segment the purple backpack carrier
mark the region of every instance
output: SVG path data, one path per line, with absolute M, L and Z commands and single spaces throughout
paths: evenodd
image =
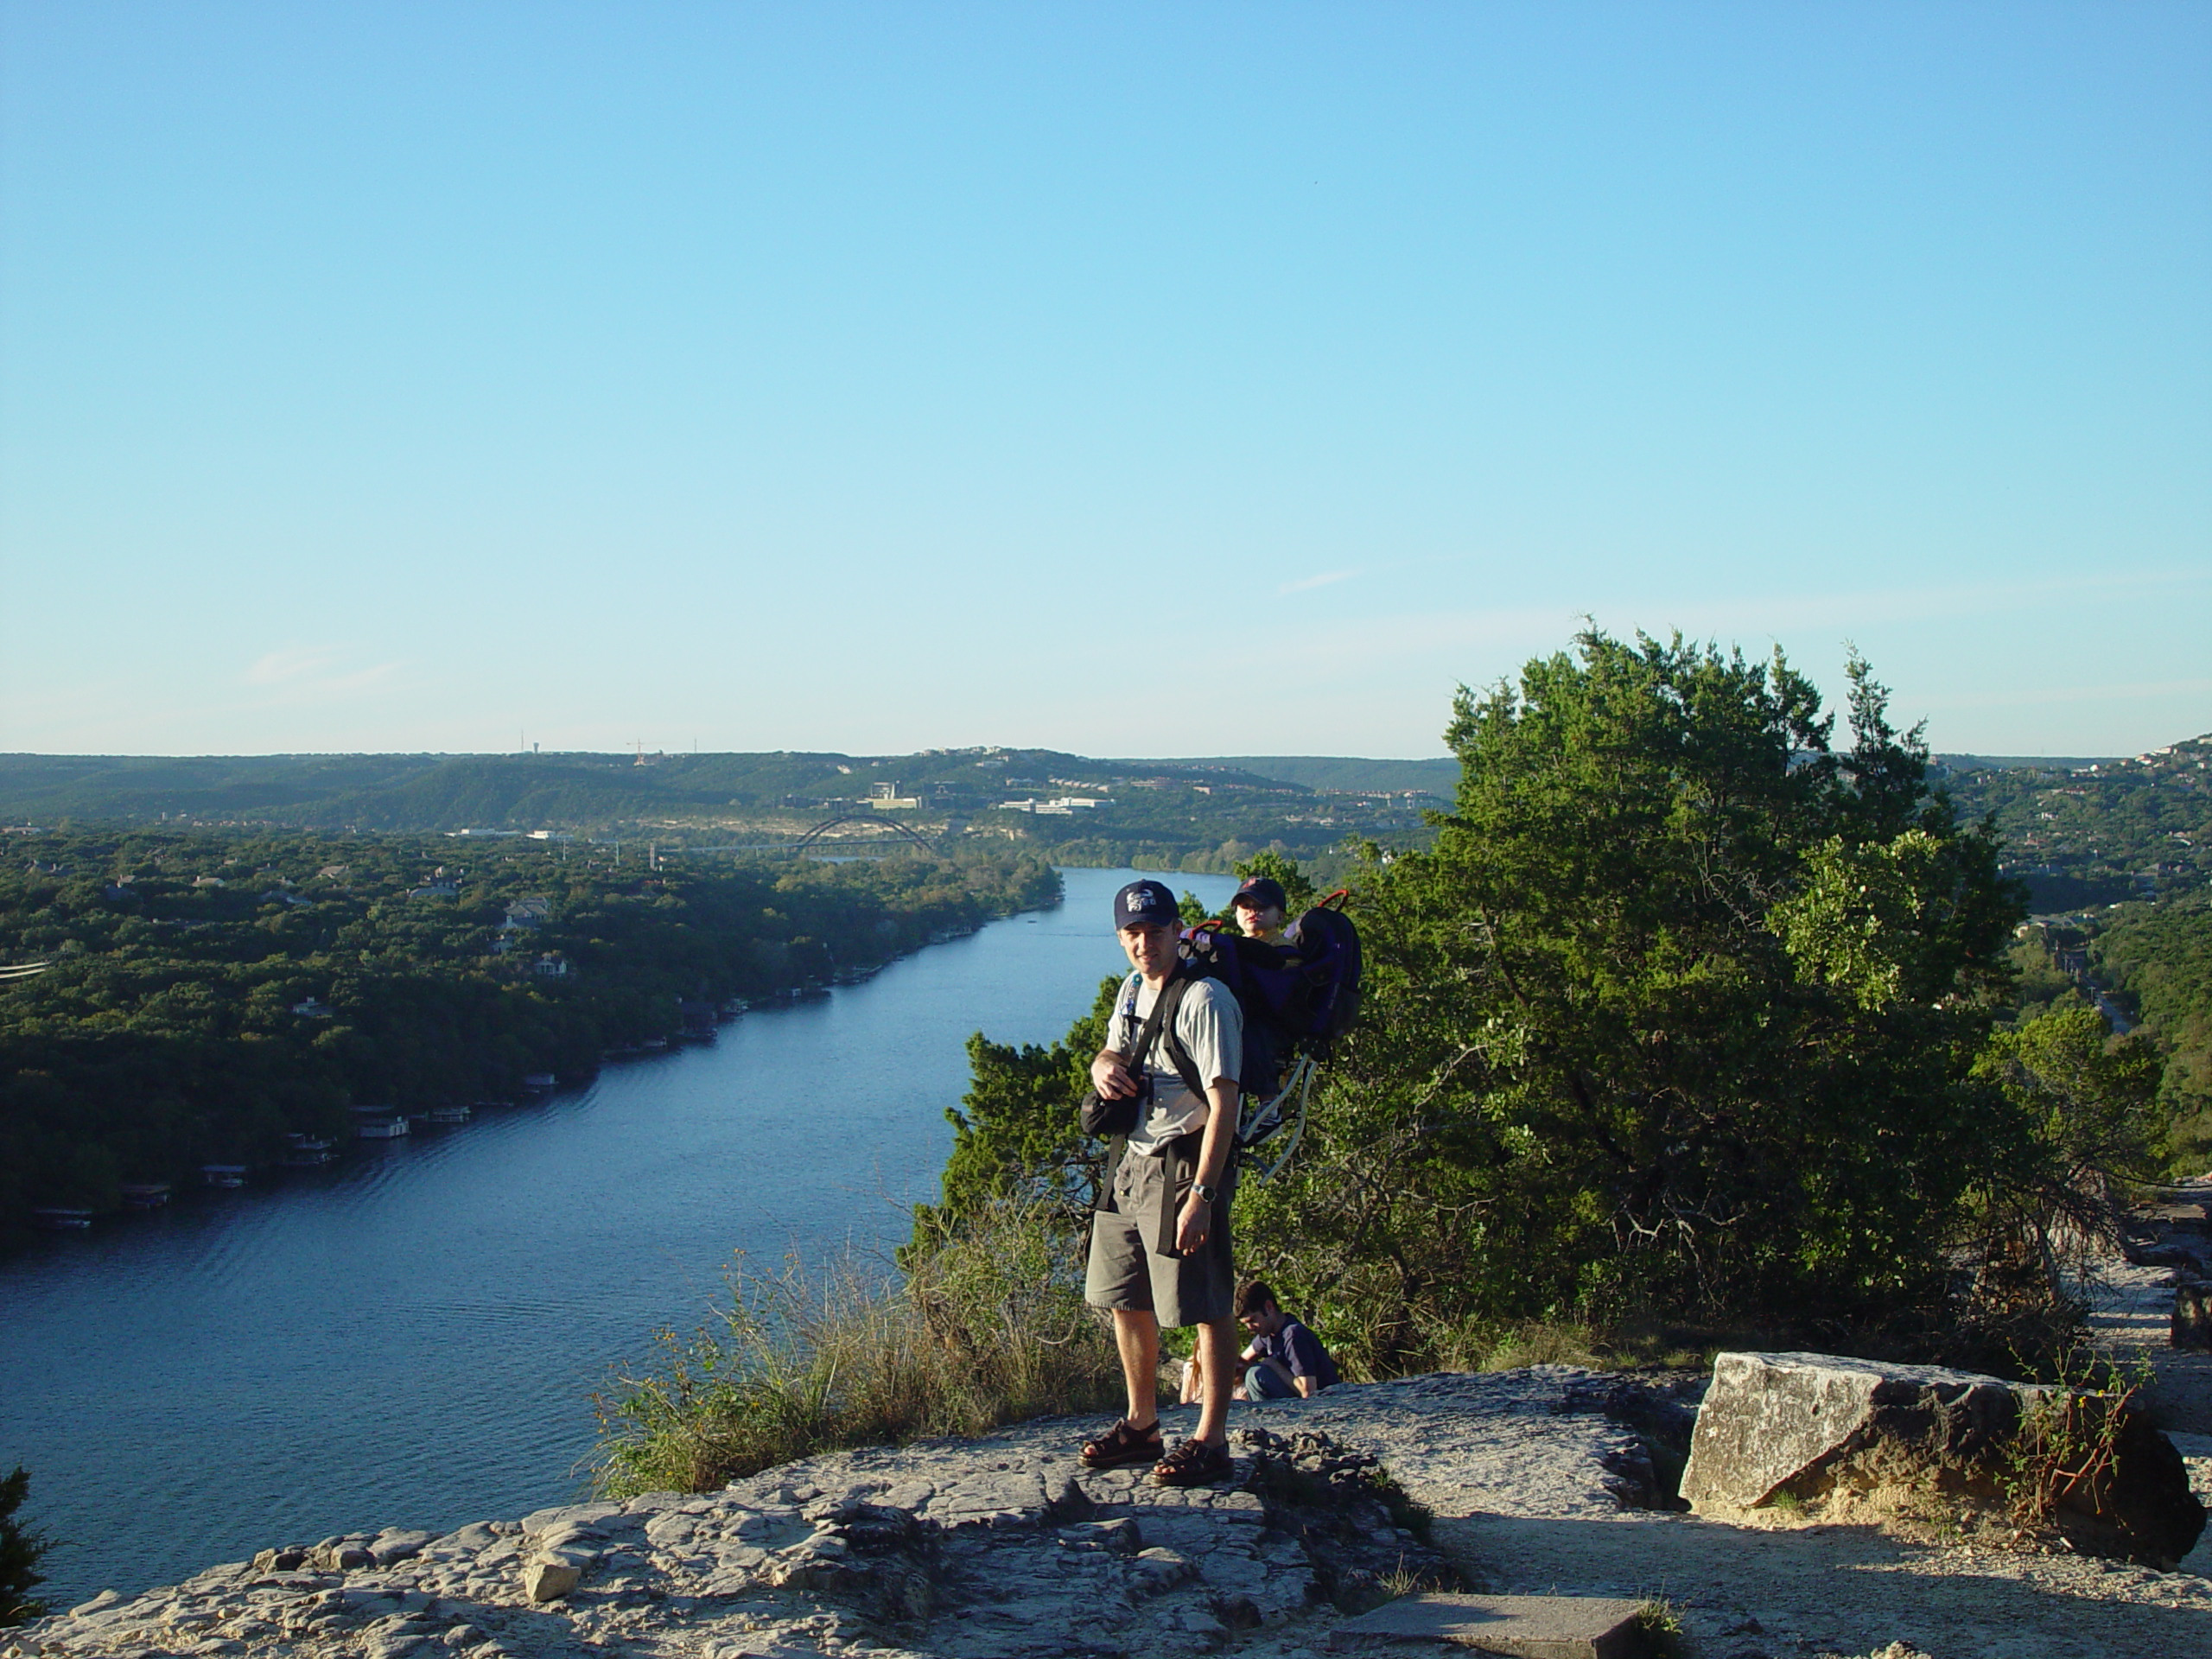
M 1339 906 L 1347 894 L 1340 890 L 1304 912 L 1285 931 L 1283 944 L 1271 944 L 1226 931 L 1220 923 L 1208 922 L 1185 931 L 1178 948 L 1184 975 L 1218 980 L 1236 996 L 1243 1015 L 1245 1043 L 1241 1083 L 1246 1093 L 1262 1097 L 1274 1095 L 1286 1063 L 1299 1056 L 1325 1060 L 1335 1042 L 1353 1022 L 1359 1006 L 1362 957 L 1357 930 Z

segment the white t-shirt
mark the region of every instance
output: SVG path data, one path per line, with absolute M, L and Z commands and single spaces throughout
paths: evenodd
M 1198 980 L 1188 984 L 1174 1017 L 1174 1029 L 1202 1081 L 1209 1084 L 1237 1079 L 1243 1065 L 1242 1012 L 1234 996 L 1217 980 Z M 1211 1112 L 1208 1098 L 1192 1096 L 1176 1070 L 1163 1031 L 1149 1056 L 1136 1057 L 1153 1079 L 1153 1109 L 1129 1139 L 1129 1150 L 1149 1156 L 1168 1141 L 1205 1127 Z M 1141 974 L 1132 970 L 1119 994 L 1109 1034 L 1110 1045 L 1123 1054 L 1131 1053 L 1157 998 Z

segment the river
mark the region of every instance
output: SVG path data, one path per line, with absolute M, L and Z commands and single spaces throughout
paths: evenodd
M 0 1474 L 21 1462 L 33 1476 L 22 1517 L 58 1540 L 37 1593 L 64 1608 L 105 1586 L 130 1592 L 266 1547 L 390 1524 L 442 1529 L 566 1501 L 580 1491 L 595 1434 L 589 1399 L 620 1363 L 645 1355 L 656 1326 L 695 1326 L 737 1250 L 772 1262 L 795 1249 L 814 1262 L 848 1248 L 882 1260 L 907 1231 L 904 1206 L 931 1196 L 951 1139 L 943 1112 L 965 1090 L 965 1039 L 977 1028 L 1004 1042 L 1051 1042 L 1087 1007 L 1101 977 L 1126 969 L 1110 930 L 1110 896 L 1132 871 L 1068 869 L 1064 902 L 894 963 L 867 982 L 723 1025 L 718 1043 L 609 1067 L 591 1084 L 353 1155 L 326 1172 L 291 1172 L 233 1193 L 190 1192 L 168 1211 L 105 1219 L 92 1234 L 48 1238 L 0 1266 Z M 1171 875 L 1170 884 L 1225 904 L 1230 878 Z

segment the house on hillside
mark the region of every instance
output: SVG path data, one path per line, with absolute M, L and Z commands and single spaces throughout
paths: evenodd
M 527 896 L 509 903 L 501 930 L 508 931 L 540 927 L 550 920 L 551 901 L 541 897 Z

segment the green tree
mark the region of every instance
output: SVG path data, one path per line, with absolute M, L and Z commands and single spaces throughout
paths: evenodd
M 1461 691 L 1448 734 L 1462 782 L 1429 850 L 1368 849 L 1351 905 L 1368 948 L 1366 1014 L 1325 1070 L 1301 1148 L 1282 1179 L 1239 1190 L 1240 1253 L 1357 1367 L 1384 1373 L 1466 1359 L 1523 1320 L 1669 1316 L 1751 1322 L 1827 1341 L 1887 1324 L 1893 1340 L 1958 1311 L 1950 1251 L 1978 1236 L 1993 1255 L 2018 1243 L 1993 1217 L 2031 1201 L 2087 1214 L 2101 1180 L 2145 1168 L 2156 1058 L 2145 1045 L 2107 1045 L 2094 1012 L 2065 1008 L 1991 1039 L 1997 1014 L 2012 1013 L 2011 946 L 2023 891 L 2001 874 L 1993 825 L 1960 820 L 1930 778 L 1923 733 L 1891 726 L 1885 690 L 1854 652 L 1848 661 L 1850 746 L 1837 750 L 1816 690 L 1784 660 L 1592 632 L 1484 695 Z M 972 1049 L 977 1069 L 939 1219 L 1077 1166 L 1073 1109 L 1100 1008 L 1053 1050 Z M 2036 1294 L 2063 1317 L 2046 1273 Z
M 2175 1173 L 2202 1173 L 2212 1154 L 2212 902 L 2201 893 L 2143 908 L 2132 906 L 2097 934 L 2090 945 L 2099 972 L 2144 1023 L 2145 1033 L 2166 1057 L 2160 1102 L 2168 1123 Z
M 1077 1106 L 1089 1085 L 1090 1062 L 1102 1047 L 1121 978 L 1103 980 L 1090 1010 L 1074 1022 L 1065 1038 L 1050 1046 L 994 1044 L 980 1031 L 968 1039 L 972 1082 L 961 1107 L 946 1110 L 955 1137 L 937 1205 L 917 1205 L 914 1242 L 899 1253 L 902 1265 L 918 1259 L 1005 1199 L 1041 1204 L 1041 1213 L 1064 1233 L 1081 1232 L 1103 1172 L 1101 1148 L 1080 1133 Z
M 2002 1093 L 2032 1130 L 2028 1162 L 2005 1173 L 2011 1190 L 2049 1216 L 2101 1231 L 2126 1182 L 2148 1179 L 2158 1173 L 2166 1125 L 2157 1100 L 2164 1067 L 2154 1046 L 2145 1036 L 2113 1037 L 2100 1012 L 2083 1005 L 2056 1008 L 2008 1029 L 1996 1030 L 1974 1064 L 1974 1076 Z
M 1432 851 L 1372 861 L 1355 906 L 1370 947 L 1368 1011 L 1319 1100 L 1307 1147 L 1283 1182 L 1248 1197 L 1249 1255 L 1336 1338 L 1378 1370 L 1432 1363 L 1468 1329 L 1545 1315 L 1611 1319 L 1660 1309 L 1722 1315 L 1868 1317 L 1930 1297 L 1942 1281 L 1941 1246 L 1988 1153 L 1967 1071 L 1986 1031 L 2018 905 L 1986 828 L 1955 828 L 1947 803 L 1928 792 L 1922 734 L 1890 727 L 1883 688 L 1852 658 L 1853 749 L 1834 754 L 1816 690 L 1784 662 L 1594 632 L 1483 696 L 1462 690 L 1448 734 L 1463 780 Z
M 1983 1089 L 1986 1121 L 2018 1127 L 1993 1143 L 1977 1193 L 1974 1282 L 1956 1319 L 1965 1340 L 1982 1351 L 1961 1353 L 1968 1363 L 2035 1362 L 2066 1346 L 2081 1311 L 2069 1286 L 2069 1260 L 2095 1242 L 2111 1243 L 2113 1220 L 2127 1196 L 2124 1184 L 2155 1174 L 2169 1125 L 2157 1102 L 2164 1064 L 2152 1041 L 2141 1035 L 2115 1039 L 2096 1009 L 2078 1004 L 2059 1007 L 1995 1032 L 1974 1064 L 1974 1080 Z
M 42 1616 L 47 1611 L 44 1602 L 29 1598 L 29 1592 L 45 1578 L 35 1568 L 52 1544 L 40 1534 L 25 1527 L 15 1515 L 28 1494 L 29 1477 L 21 1465 L 0 1481 L 0 1627 L 21 1624 Z

